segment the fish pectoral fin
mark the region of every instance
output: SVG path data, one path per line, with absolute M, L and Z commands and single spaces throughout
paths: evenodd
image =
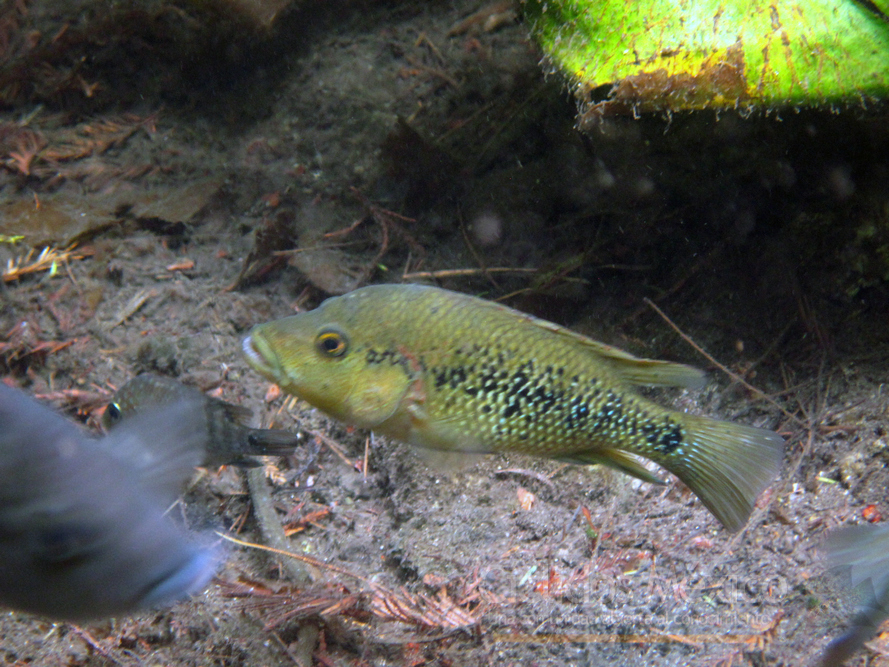
M 445 452 L 461 456 L 491 453 L 492 449 L 476 437 L 469 435 L 451 418 L 433 418 L 429 414 L 423 401 L 412 401 L 407 396 L 403 402 L 403 407 L 391 419 L 374 429 L 377 432 L 425 450 Z
M 648 483 L 663 485 L 664 481 L 645 468 L 639 460 L 632 455 L 613 449 L 604 449 L 588 452 L 581 452 L 567 456 L 557 457 L 562 461 L 576 464 L 591 465 L 598 464 L 610 467 Z
M 374 429 L 411 405 L 422 401 L 424 397 L 416 395 L 413 378 L 407 377 L 399 366 L 389 366 L 384 368 L 377 368 L 372 372 L 366 372 L 357 375 L 349 393 L 342 402 L 343 413 L 336 415 L 345 421 L 362 428 Z

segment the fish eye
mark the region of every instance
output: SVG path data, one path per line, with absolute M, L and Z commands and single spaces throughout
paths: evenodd
M 319 351 L 326 356 L 333 357 L 339 357 L 345 354 L 348 347 L 348 343 L 345 335 L 337 331 L 329 330 L 321 332 L 316 339 L 316 345 Z
M 122 415 L 120 407 L 115 403 L 110 403 L 106 409 L 106 413 L 109 423 L 117 423 L 120 419 Z

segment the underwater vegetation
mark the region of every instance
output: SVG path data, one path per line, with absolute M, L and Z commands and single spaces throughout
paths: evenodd
M 645 0 L 629 4 L 610 0 L 523 0 L 523 7 L 534 34 L 553 63 L 574 81 L 576 94 L 585 103 L 583 122 L 613 114 L 674 111 L 709 108 L 774 108 L 801 105 L 826 105 L 884 98 L 889 90 L 889 19 L 885 2 L 814 0 L 807 1 L 709 0 L 680 3 Z

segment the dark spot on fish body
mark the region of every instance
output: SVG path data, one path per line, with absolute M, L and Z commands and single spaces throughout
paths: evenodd
M 510 402 L 504 409 L 502 413 L 502 417 L 506 419 L 510 418 L 519 413 L 520 407 L 517 402 Z
M 676 452 L 680 448 L 684 441 L 683 428 L 671 419 L 667 418 L 665 423 L 661 424 L 646 423 L 639 429 L 650 446 L 657 452 L 666 455 L 670 455 Z
M 614 426 L 622 424 L 625 420 L 622 398 L 608 389 L 605 399 L 599 406 L 595 413 L 592 413 L 589 406 L 592 399 L 601 392 L 594 390 L 591 397 L 579 396 L 573 399 L 570 404 L 570 410 L 566 424 L 569 428 L 584 427 L 592 422 L 591 428 L 595 431 L 602 429 L 609 429 L 613 430 Z
M 657 425 L 651 423 L 647 423 L 642 426 L 641 431 L 647 442 L 653 447 L 657 446 L 661 430 Z
M 467 381 L 467 373 L 463 365 L 450 368 L 443 368 L 435 367 L 431 370 L 434 377 L 434 385 L 435 389 L 442 389 L 447 385 L 451 390 L 456 390 Z M 471 391 L 466 391 L 472 395 Z
M 684 440 L 682 428 L 676 423 L 668 419 L 667 422 L 668 426 L 668 430 L 662 433 L 657 444 L 653 446 L 657 451 L 663 454 L 668 455 L 675 453 L 683 443 Z
M 638 419 L 636 415 L 633 415 L 628 425 L 627 430 L 628 434 L 632 437 L 636 437 L 638 434 Z
M 380 364 L 386 362 L 387 360 L 392 364 L 400 363 L 401 355 L 392 349 L 387 349 L 381 352 L 373 348 L 369 348 L 365 358 L 368 364 Z
M 521 370 L 518 370 L 512 377 L 512 381 L 506 391 L 508 395 L 526 395 L 522 393 L 529 380 L 527 375 Z
M 535 407 L 535 411 L 542 416 L 548 413 L 555 405 L 557 401 L 556 394 L 551 390 L 546 389 L 543 385 L 538 385 L 530 397 Z
M 449 385 L 451 389 L 457 389 L 462 384 L 466 382 L 467 376 L 465 370 L 461 365 L 451 370 L 449 381 Z
M 387 349 L 381 352 L 373 348 L 368 348 L 365 358 L 367 365 L 375 365 L 387 363 L 392 366 L 400 366 L 407 377 L 412 377 L 414 374 L 415 365 L 412 365 L 411 360 L 397 350 L 392 348 Z M 425 370 L 425 364 L 421 359 L 418 363 L 421 370 Z
M 492 369 L 481 376 L 480 380 L 481 384 L 480 387 L 483 392 L 488 393 L 495 393 L 499 391 L 498 373 Z
M 590 413 L 590 409 L 584 397 L 580 396 L 575 396 L 568 404 L 564 422 L 565 427 L 568 431 L 583 428 L 588 424 Z

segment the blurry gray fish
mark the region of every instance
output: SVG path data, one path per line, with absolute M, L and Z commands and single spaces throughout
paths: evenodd
M 292 454 L 298 443 L 296 436 L 288 431 L 250 428 L 244 424 L 251 416 L 251 410 L 206 395 L 197 389 L 183 384 L 170 378 L 145 372 L 130 381 L 117 391 L 102 418 L 106 430 L 124 419 L 149 407 L 163 405 L 184 400 L 192 401 L 200 405 L 204 417 L 207 436 L 204 457 L 198 465 L 217 467 L 221 465 L 238 465 L 244 467 L 254 467 L 260 464 L 249 457 L 266 455 L 279 456 Z
M 200 407 L 190 400 L 140 414 L 101 440 L 89 437 L 74 424 L 19 391 L 0 383 L 0 605 L 61 620 L 80 621 L 123 615 L 141 609 L 165 606 L 202 589 L 214 574 L 218 559 L 216 551 L 198 543 L 164 513 L 202 457 L 204 437 Z
M 839 667 L 867 641 L 875 635 L 883 621 L 889 617 L 889 525 L 860 525 L 840 529 L 831 533 L 825 545 L 825 549 L 831 568 L 843 577 L 850 590 L 860 595 L 859 609 L 851 621 L 848 631 L 830 643 L 822 655 L 819 665 L 823 667 Z

